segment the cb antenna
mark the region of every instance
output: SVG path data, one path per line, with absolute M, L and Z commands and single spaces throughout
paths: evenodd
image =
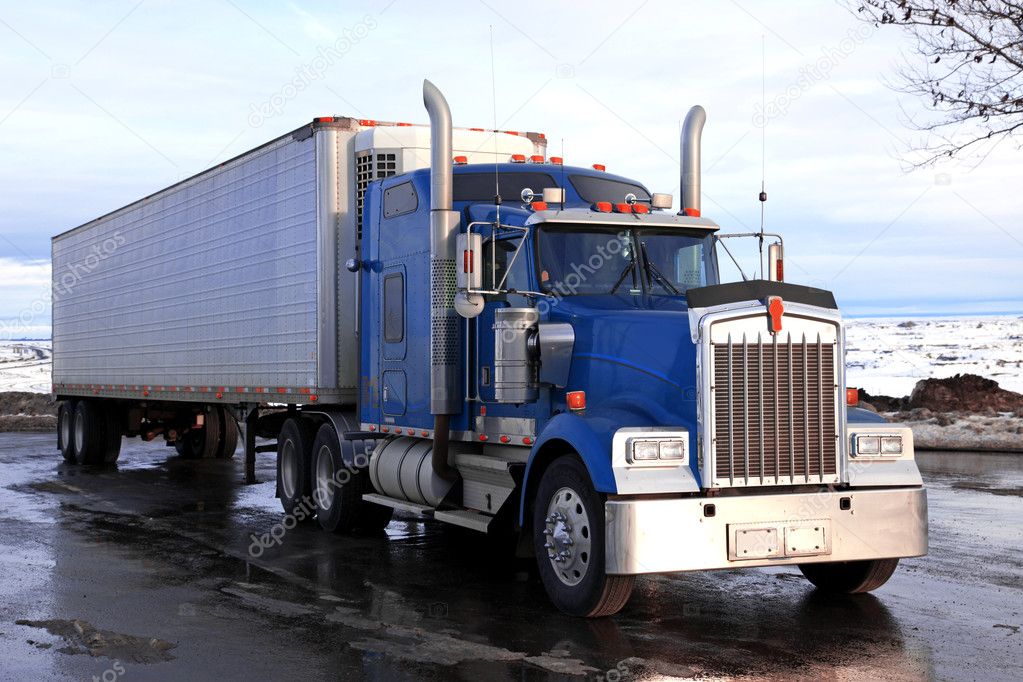
M 496 243 L 497 232 L 500 227 L 500 208 L 502 200 L 500 194 L 499 167 L 499 150 L 497 114 L 496 81 L 496 73 L 494 52 L 493 27 L 491 23 L 489 29 L 492 84 L 492 102 L 494 147 L 495 153 L 494 159 L 495 179 L 495 190 L 496 224 L 492 236 Z
M 762 173 L 761 190 L 758 197 L 760 202 L 760 230 L 758 238 L 759 244 L 759 256 L 762 280 L 766 276 L 764 260 L 765 214 L 765 205 L 767 200 L 766 185 L 766 127 L 767 123 L 766 114 L 766 56 L 765 37 L 762 33 L 762 100 L 761 115 L 764 121 L 761 127 L 762 159 Z

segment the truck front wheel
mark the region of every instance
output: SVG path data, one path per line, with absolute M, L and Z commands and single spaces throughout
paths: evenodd
M 576 457 L 566 456 L 553 461 L 542 477 L 533 510 L 533 538 L 540 576 L 549 598 L 560 610 L 572 616 L 597 617 L 612 615 L 623 608 L 631 595 L 635 576 L 608 575 L 605 571 L 604 505 L 603 497 L 594 490 L 585 467 Z
M 801 564 L 799 568 L 805 577 L 820 590 L 825 592 L 850 594 L 870 592 L 885 584 L 897 568 L 899 560 L 895 559 L 884 559 L 827 563 Z

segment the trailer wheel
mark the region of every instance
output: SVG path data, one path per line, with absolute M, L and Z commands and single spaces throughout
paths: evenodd
M 79 400 L 75 407 L 71 441 L 74 459 L 77 463 L 92 465 L 115 462 L 119 453 L 120 433 L 117 432 L 116 451 L 111 430 L 112 421 L 109 414 L 96 400 Z
M 899 558 L 843 562 L 800 564 L 799 569 L 807 579 L 818 589 L 824 592 L 850 594 L 870 592 L 884 585 L 892 576 L 898 565 Z
M 314 440 L 316 434 L 315 425 L 307 419 L 299 418 L 289 418 L 284 423 L 278 436 L 277 451 L 277 493 L 285 513 L 293 516 L 299 521 L 310 521 L 315 511 L 312 504 L 312 476 L 310 472 Z
M 572 616 L 597 617 L 613 615 L 623 608 L 631 595 L 635 580 L 634 576 L 608 575 L 605 571 L 604 498 L 594 490 L 585 466 L 575 457 L 563 456 L 552 463 L 541 479 L 533 511 L 533 541 L 540 576 L 549 598 L 562 611 Z
M 115 403 L 102 405 L 102 410 L 104 417 L 104 443 L 103 462 L 109 464 L 115 463 L 119 457 L 123 437 L 122 424 L 122 414 L 120 406 Z
M 229 459 L 233 458 L 237 449 L 239 437 L 239 428 L 237 422 L 228 408 L 218 406 L 217 409 L 220 422 L 220 437 L 216 453 L 216 458 L 221 459 Z
M 75 402 L 71 400 L 65 400 L 60 403 L 58 410 L 57 430 L 58 434 L 58 447 L 65 461 L 70 464 L 75 464 L 76 460 L 75 451 L 73 445 L 73 432 L 75 417 Z
M 389 522 L 393 512 L 391 508 L 367 502 L 362 499 L 363 494 L 374 492 L 367 469 L 346 465 L 340 441 L 332 425 L 324 424 L 319 429 L 313 446 L 312 469 L 312 498 L 317 511 L 317 518 L 322 528 L 333 533 L 349 533 L 354 530 L 377 531 L 385 527 Z
M 220 440 L 220 417 L 218 408 L 214 407 L 204 412 L 204 424 L 202 428 L 189 430 L 175 441 L 175 448 L 180 456 L 187 459 L 203 459 L 212 458 L 216 456 Z

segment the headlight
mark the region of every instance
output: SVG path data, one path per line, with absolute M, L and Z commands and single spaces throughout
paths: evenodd
M 861 455 L 876 455 L 880 454 L 880 444 L 881 438 L 878 436 L 858 436 L 856 439 L 856 454 Z
M 901 455 L 903 451 L 901 436 L 883 436 L 881 439 L 880 449 L 882 455 Z
M 855 456 L 901 456 L 903 453 L 903 440 L 901 436 L 888 435 L 884 436 L 880 435 L 860 435 L 855 437 Z
M 686 456 L 686 445 L 683 439 L 638 439 L 629 441 L 626 453 L 627 462 L 631 464 L 668 460 L 673 461 L 685 460 Z

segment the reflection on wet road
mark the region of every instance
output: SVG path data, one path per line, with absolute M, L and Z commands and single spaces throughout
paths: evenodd
M 0 433 L 0 679 L 209 679 L 213 678 L 533 680 L 587 675 L 592 679 L 720 678 L 817 679 L 1023 679 L 1023 585 L 1023 456 L 921 453 L 919 460 L 930 489 L 931 555 L 903 562 L 893 579 L 874 595 L 839 599 L 819 597 L 794 569 L 781 568 L 641 578 L 630 605 L 616 618 L 592 621 L 567 618 L 553 611 L 526 565 L 512 561 L 474 533 L 398 516 L 383 535 L 366 537 L 331 536 L 283 518 L 274 495 L 272 455 L 259 457 L 260 485 L 242 486 L 240 462 L 185 462 L 160 445 L 135 443 L 125 448 L 118 468 L 92 470 L 61 465 L 50 435 Z

